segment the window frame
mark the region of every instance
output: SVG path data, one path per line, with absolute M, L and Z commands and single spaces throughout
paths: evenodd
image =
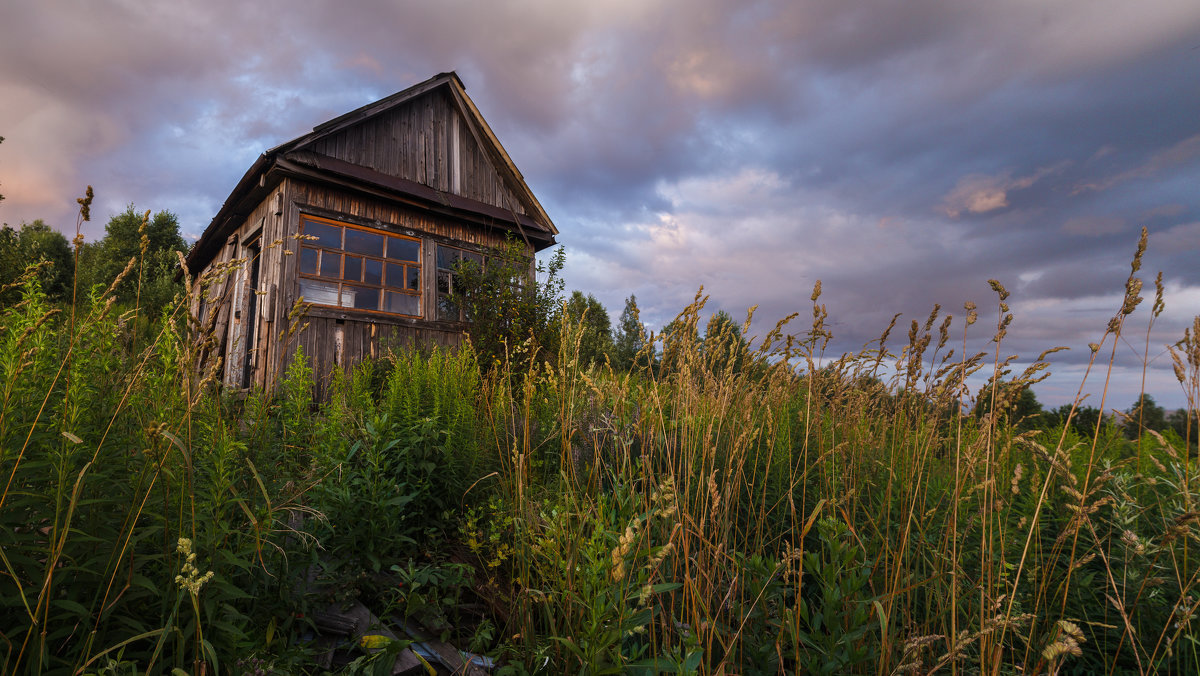
M 437 320 L 467 323 L 471 320 L 466 315 L 465 309 L 450 300 L 454 293 L 454 282 L 457 275 L 456 267 L 458 263 L 465 259 L 474 260 L 482 269 L 487 265 L 487 259 L 482 252 L 471 250 L 460 246 L 435 242 L 433 252 L 434 282 L 433 286 L 434 306 L 434 314 Z M 442 267 L 440 253 L 443 248 L 454 253 L 454 257 L 448 267 Z M 450 317 L 443 314 L 448 307 L 453 307 L 455 316 Z M 445 291 L 443 291 L 442 280 L 446 280 Z
M 297 280 L 298 293 L 311 305 L 339 310 L 419 319 L 425 316 L 424 242 L 421 238 L 339 220 L 302 213 L 298 221 Z M 382 242 L 378 253 L 347 249 L 347 235 L 349 231 L 381 236 Z M 347 287 L 375 291 L 375 308 L 357 307 L 351 299 L 347 305 Z M 331 304 L 327 299 L 315 300 L 304 292 L 305 280 L 317 284 L 333 287 L 336 294 Z M 307 223 L 340 229 L 337 248 L 328 242 L 321 242 L 318 235 L 310 235 Z M 415 243 L 415 260 L 388 256 L 392 239 Z M 414 299 L 416 313 L 392 311 L 388 307 L 390 298 L 388 294 L 397 294 Z M 357 279 L 346 279 L 346 266 L 348 259 L 357 259 L 359 267 Z M 369 260 L 378 263 L 378 284 L 367 280 L 370 267 Z M 335 274 L 331 269 L 322 270 L 328 256 L 337 256 L 337 269 Z M 402 285 L 391 284 L 391 273 L 398 268 L 402 277 Z M 310 264 L 305 260 L 311 253 L 315 254 L 310 272 L 305 270 Z

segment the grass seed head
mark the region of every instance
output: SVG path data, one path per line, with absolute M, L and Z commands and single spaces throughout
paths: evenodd
M 94 198 L 94 194 L 92 186 L 88 185 L 85 193 L 85 197 L 81 198 L 77 198 L 77 202 L 80 206 L 80 218 L 85 222 L 90 221 L 90 207 Z

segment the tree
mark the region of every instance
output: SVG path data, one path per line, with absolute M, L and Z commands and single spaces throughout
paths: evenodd
M 1123 426 L 1127 439 L 1138 439 L 1146 429 L 1160 432 L 1167 428 L 1166 413 L 1164 409 L 1156 403 L 1152 396 L 1148 394 L 1142 394 L 1134 405 L 1125 411 L 1128 417 L 1123 421 Z
M 686 312 L 664 326 L 660 333 L 662 340 L 662 353 L 660 366 L 663 373 L 678 372 L 685 363 L 691 364 L 701 345 L 701 341 L 697 327 L 698 318 L 695 313 Z
M 186 245 L 180 234 L 177 217 L 169 211 L 160 211 L 151 218 L 148 212 L 139 215 L 131 203 L 125 211 L 110 218 L 105 228 L 105 237 L 81 254 L 80 277 L 83 294 L 91 286 L 97 284 L 109 285 L 124 271 L 130 260 L 137 259 L 134 267 L 115 289 L 118 301 L 129 304 L 138 303 L 146 315 L 156 316 L 182 287 L 175 279 L 178 263 L 176 252 L 186 251 Z
M 1191 413 L 1185 408 L 1178 408 L 1167 414 L 1166 423 L 1169 429 L 1173 430 L 1178 436 L 1180 440 L 1183 440 L 1190 447 L 1196 446 L 1197 440 L 1197 429 Z
M 711 317 L 707 325 L 702 345 L 706 363 L 713 373 L 739 373 L 745 360 L 748 344 L 741 334 L 741 329 L 727 312 L 720 310 Z
M 561 309 L 564 283 L 559 274 L 565 262 L 565 255 L 561 247 L 554 252 L 547 264 L 538 263 L 535 268 L 520 241 L 509 239 L 506 243 L 487 252 L 484 266 L 465 258 L 456 264 L 457 273 L 451 300 L 463 308 L 468 324 L 467 332 L 480 356 L 480 363 L 490 368 L 512 356 L 514 368 L 527 368 L 535 351 L 544 361 L 557 358 L 558 343 L 557 323 Z M 524 340 L 531 340 L 530 350 L 521 354 L 514 349 Z
M 1112 424 L 1106 420 L 1102 421 L 1103 416 L 1098 408 L 1091 406 L 1080 406 L 1076 407 L 1070 422 L 1071 429 L 1082 438 L 1090 439 L 1096 436 L 1098 428 L 1103 431 L 1105 425 Z M 1047 415 L 1056 424 L 1065 424 L 1073 406 L 1065 403 Z
M 634 367 L 636 359 L 645 346 L 647 337 L 644 325 L 640 322 L 640 314 L 635 295 L 631 295 L 626 299 L 624 308 L 619 318 L 613 341 L 612 362 L 614 368 L 620 371 L 626 371 Z
M 601 363 L 612 350 L 613 344 L 609 315 L 601 303 L 591 294 L 585 295 L 576 289 L 564 305 L 562 319 L 572 327 L 580 326 L 579 347 L 578 357 L 581 365 L 585 367 Z
M 1042 426 L 1045 418 L 1042 405 L 1031 388 L 1025 383 L 1001 382 L 996 386 L 996 395 L 997 421 L 1005 419 L 1020 430 L 1036 429 Z M 975 409 L 975 413 L 978 418 L 992 411 L 992 388 L 990 384 L 979 392 Z
M 31 265 L 40 265 L 38 275 L 42 290 L 52 302 L 61 302 L 69 300 L 74 271 L 71 249 L 64 235 L 48 225 L 40 218 L 30 223 L 23 223 L 17 231 L 7 225 L 0 229 L 0 287 L 11 285 Z M 0 305 L 6 305 L 16 301 L 16 288 L 0 289 Z

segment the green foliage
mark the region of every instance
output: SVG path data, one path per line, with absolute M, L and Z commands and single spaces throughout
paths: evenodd
M 475 406 L 480 380 L 473 354 L 468 347 L 455 353 L 444 351 L 395 353 L 374 368 L 384 369 L 385 377 L 381 390 L 373 394 L 374 384 L 365 367 L 358 370 L 349 387 L 322 409 L 321 420 L 340 419 L 336 432 L 319 435 L 317 465 L 320 475 L 312 494 L 312 506 L 326 518 L 314 525 L 313 534 L 322 547 L 324 571 L 344 586 L 363 586 L 362 592 L 374 594 L 371 575 L 385 572 L 419 554 L 432 553 L 457 526 L 449 517 L 460 505 L 465 483 L 479 467 L 475 426 Z M 357 413 L 345 419 L 349 402 L 359 402 Z M 353 443 L 339 445 L 336 440 L 348 436 Z M 294 387 L 284 382 L 284 393 Z
M 1062 405 L 1049 414 L 1050 421 L 1056 425 L 1064 425 L 1070 417 L 1070 426 L 1079 439 L 1091 438 L 1096 435 L 1098 429 L 1103 429 L 1112 424 L 1111 420 L 1104 417 L 1098 408 L 1090 406 L 1078 406 L 1074 408 L 1070 405 Z
M 175 279 L 179 264 L 177 252 L 186 252 L 186 245 L 180 234 L 177 217 L 168 211 L 137 213 L 131 203 L 124 212 L 111 217 L 105 227 L 105 236 L 97 242 L 86 246 L 81 250 L 79 280 L 81 288 L 86 289 L 97 284 L 107 286 L 119 279 L 114 290 L 118 301 L 127 305 L 139 305 L 142 316 L 157 317 L 183 288 Z
M 603 363 L 613 350 L 613 342 L 609 315 L 601 303 L 591 293 L 586 296 L 581 291 L 575 290 L 564 304 L 561 321 L 579 329 L 575 338 L 578 344 L 578 358 L 580 365 L 586 368 Z
M 1137 402 L 1125 411 L 1126 417 L 1121 422 L 1127 438 L 1138 439 L 1147 429 L 1160 432 L 1168 428 L 1166 411 L 1154 401 L 1153 395 L 1141 394 Z
M 70 247 L 64 235 L 39 219 L 29 223 L 23 223 L 18 230 L 5 225 L 0 229 L 0 307 L 14 303 L 20 295 L 18 279 L 28 266 L 39 265 L 37 272 L 40 287 L 50 302 L 59 303 L 70 301 L 74 267 Z
M 191 402 L 180 396 L 190 372 L 188 348 L 169 321 L 154 341 L 135 354 L 121 338 L 125 329 L 105 297 L 94 293 L 90 307 L 80 310 L 72 331 L 63 314 L 50 310 L 34 275 L 24 279 L 24 301 L 0 312 L 0 387 L 5 401 L 0 413 L 0 471 L 8 480 L 0 501 L 0 530 L 4 543 L 4 575 L 0 577 L 0 611 L 7 640 L 0 653 L 4 673 L 57 673 L 133 663 L 149 674 L 179 669 L 219 668 L 222 658 L 262 641 L 267 619 L 282 614 L 277 598 L 279 557 L 286 543 L 275 535 L 277 523 L 286 517 L 278 497 L 282 478 L 259 475 L 247 457 L 247 445 L 221 421 L 211 402 Z
M 169 302 L 148 339 L 132 341 L 130 316 L 97 285 L 71 312 L 57 311 L 32 270 L 19 278 L 20 301 L 0 309 L 0 612 L 0 670 L 4 673 L 299 673 L 311 670 L 308 611 L 356 596 L 377 614 L 431 617 L 455 642 L 503 659 L 499 673 L 1196 673 L 1200 471 L 1173 430 L 1131 438 L 1087 407 L 1026 430 L 1037 408 L 1022 393 L 1032 374 L 1001 382 L 1005 364 L 992 364 L 998 395 L 976 414 L 962 415 L 961 392 L 982 367 L 982 359 L 928 352 L 936 310 L 902 348 L 822 358 L 827 330 L 815 292 L 812 329 L 787 337 L 782 323 L 751 353 L 728 315 L 715 315 L 700 338 L 701 296 L 664 333 L 664 369 L 585 369 L 582 351 L 563 344 L 557 363 L 491 353 L 484 369 L 473 350 L 400 352 L 333 377 L 328 402 L 316 402 L 309 359 L 297 350 L 275 393 L 220 394 L 193 365 L 200 340 Z M 361 646 L 345 673 L 384 673 L 403 641 Z M 632 297 L 623 335 L 641 334 Z M 532 330 L 519 342 L 546 348 Z
M 614 369 L 623 372 L 629 371 L 636 366 L 643 368 L 648 367 L 649 363 L 639 363 L 639 355 L 643 355 L 647 345 L 647 334 L 644 326 L 640 320 L 640 314 L 635 295 L 631 295 L 626 300 L 615 331 L 613 340 L 612 361 Z M 648 353 L 640 359 L 645 362 L 649 361 Z
M 533 346 L 518 363 L 519 368 L 528 368 L 531 358 L 552 359 L 558 350 L 557 321 L 561 308 L 564 283 L 559 275 L 565 261 L 565 255 L 561 247 L 554 252 L 547 263 L 538 262 L 535 268 L 527 248 L 515 239 L 510 239 L 503 245 L 486 253 L 486 263 L 482 268 L 473 261 L 465 259 L 459 262 L 454 302 L 463 308 L 469 322 L 468 333 L 482 365 L 488 368 L 504 363 L 515 351 L 516 344 L 531 340 Z
M 1012 425 L 1023 431 L 1038 429 L 1045 426 L 1049 417 L 1045 415 L 1042 406 L 1031 387 L 1024 383 L 999 383 L 994 400 L 991 388 L 986 387 L 981 390 L 976 402 L 975 410 L 976 416 L 994 415 L 996 419 Z M 1076 416 L 1080 416 L 1080 411 L 1076 411 Z M 1081 419 L 1080 424 L 1086 424 Z
M 869 592 L 871 562 L 865 560 L 861 545 L 855 543 L 843 521 L 825 517 L 818 522 L 821 550 L 804 554 L 804 571 L 812 577 L 795 610 L 790 610 L 783 623 L 794 635 L 787 642 L 799 645 L 799 653 L 794 657 L 801 673 L 818 674 L 869 673 L 877 657 L 879 620 L 875 617 L 877 599 Z
M 1168 412 L 1166 419 L 1166 424 L 1180 442 L 1179 449 L 1189 449 L 1188 453 L 1195 454 L 1190 450 L 1196 448 L 1198 433 L 1195 417 L 1185 407 Z
M 458 608 L 465 588 L 469 587 L 473 571 L 469 565 L 456 563 L 422 564 L 410 559 L 404 564 L 394 564 L 390 567 L 396 578 L 391 606 L 398 609 L 402 617 L 419 619 L 425 626 L 438 627 L 451 627 L 459 618 Z
M 548 661 L 539 667 L 557 673 L 618 674 L 648 669 L 658 673 L 674 654 L 694 669 L 700 655 L 682 651 L 687 642 L 679 636 L 669 619 L 660 616 L 656 598 L 668 598 L 681 584 L 663 578 L 665 563 L 673 554 L 674 493 L 668 485 L 661 486 L 650 495 L 637 496 L 622 488 L 591 503 L 572 503 L 567 500 L 548 498 L 534 505 L 524 519 L 516 522 L 518 555 L 523 566 L 528 566 L 528 576 L 524 580 L 531 590 L 554 590 L 553 598 L 542 592 L 518 597 L 515 613 L 529 623 L 519 654 L 527 659 L 538 654 Z
M 727 312 L 721 310 L 714 314 L 707 323 L 702 345 L 706 366 L 710 371 L 727 375 L 740 373 L 744 364 L 749 358 L 748 344 L 741 334 L 741 329 Z

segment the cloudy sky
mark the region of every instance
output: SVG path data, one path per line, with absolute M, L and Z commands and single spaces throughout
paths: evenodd
M 822 279 L 837 354 L 876 338 L 895 312 L 905 313 L 891 345 L 899 347 L 911 319 L 924 319 L 936 302 L 959 318 L 968 299 L 984 310 L 973 347 L 985 350 L 996 312 L 989 277 L 1005 283 L 1016 318 L 1001 352 L 1029 357 L 1058 344 L 1072 349 L 1053 356 L 1054 376 L 1036 389 L 1042 402 L 1056 406 L 1074 397 L 1094 342 L 1117 309 L 1141 226 L 1151 231 L 1143 275 L 1165 274 L 1166 310 L 1150 332 L 1147 390 L 1170 408 L 1185 404 L 1165 350 L 1200 311 L 1200 8 L 1196 0 L 904 0 L 705 0 L 337 2 L 281 0 L 181 2 L 16 0 L 0 7 L 0 217 L 11 225 L 40 218 L 74 235 L 74 200 L 91 183 L 98 197 L 88 238 L 100 236 L 106 218 L 128 206 L 176 212 L 186 236 L 200 233 L 256 155 L 328 119 L 447 70 L 455 70 L 562 233 L 569 286 L 595 294 L 616 318 L 626 297 L 635 293 L 651 329 L 670 321 L 703 284 L 711 307 L 742 317 L 754 303 L 764 324 L 798 309 L 806 322 L 813 283 Z M 1106 407 L 1128 408 L 1141 385 L 1149 301 L 1119 348 Z M 1088 404 L 1101 405 L 1102 374 L 1087 381 Z

